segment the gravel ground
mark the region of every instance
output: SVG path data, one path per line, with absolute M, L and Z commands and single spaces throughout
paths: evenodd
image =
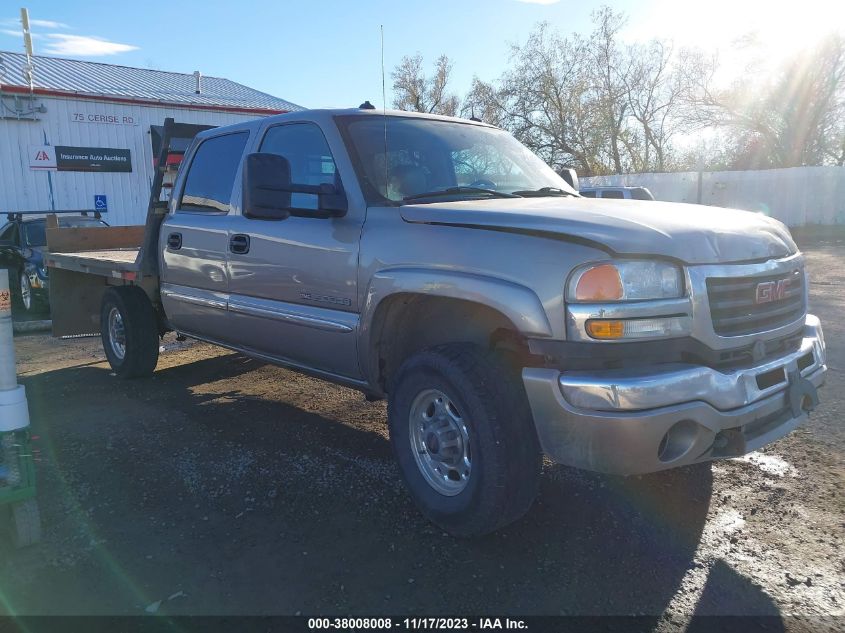
M 483 539 L 467 541 L 450 538 L 420 518 L 399 482 L 388 443 L 384 403 L 367 403 L 359 394 L 200 343 L 179 343 L 169 335 L 154 378 L 126 383 L 112 377 L 97 339 L 54 340 L 43 334 L 17 337 L 18 370 L 27 389 L 39 456 L 39 498 L 45 535 L 40 546 L 18 551 L 0 539 L 0 613 L 37 614 L 457 614 L 662 614 L 664 624 L 684 624 L 692 614 L 782 614 L 784 629 L 818 626 L 820 615 L 845 615 L 845 484 L 843 412 L 845 242 L 832 238 L 805 245 L 811 273 L 811 308 L 824 319 L 831 368 L 820 408 L 807 425 L 759 453 L 713 465 L 632 478 L 604 477 L 546 463 L 540 497 L 524 521 Z

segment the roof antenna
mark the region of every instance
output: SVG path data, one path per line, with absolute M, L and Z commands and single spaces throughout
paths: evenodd
M 384 57 L 384 30 L 383 25 L 380 25 L 381 43 L 381 68 L 382 80 L 383 112 L 384 134 L 384 151 L 385 173 L 384 196 L 386 199 L 389 192 L 389 166 L 387 130 L 386 99 L 385 70 Z
M 23 71 L 24 76 L 28 83 L 31 93 L 34 89 L 34 82 L 32 57 L 34 56 L 31 33 L 29 15 L 27 8 L 21 8 L 20 13 L 26 56 L 26 64 Z

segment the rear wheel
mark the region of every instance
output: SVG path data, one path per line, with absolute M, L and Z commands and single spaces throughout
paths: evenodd
M 415 502 L 426 517 L 445 530 L 457 536 L 479 536 L 493 531 L 522 517 L 532 504 L 538 489 L 542 456 L 520 377 L 493 353 L 471 344 L 454 344 L 435 347 L 412 356 L 401 367 L 391 389 L 388 409 L 391 441 L 404 480 Z
M 145 292 L 136 286 L 109 288 L 104 294 L 101 307 L 101 333 L 104 351 L 114 372 L 121 378 L 134 378 L 152 375 L 157 363 L 159 351 L 159 338 L 157 322 L 153 307 Z

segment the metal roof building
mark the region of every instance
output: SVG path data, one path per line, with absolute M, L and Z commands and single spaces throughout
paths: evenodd
M 109 224 L 143 224 L 156 150 L 157 130 L 168 116 L 181 123 L 220 126 L 263 116 L 302 109 L 295 104 L 224 78 L 113 65 L 69 59 L 35 56 L 0 51 L 0 213 L 19 211 L 40 211 L 101 208 Z

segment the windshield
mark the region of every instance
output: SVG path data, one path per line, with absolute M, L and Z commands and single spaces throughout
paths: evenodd
M 547 188 L 573 194 L 577 193 L 546 164 L 509 134 L 499 129 L 465 123 L 419 118 L 390 116 L 386 118 L 353 116 L 339 119 L 345 126 L 347 142 L 369 204 L 397 203 L 417 195 L 415 202 L 425 202 L 419 195 L 460 187 L 468 189 L 449 192 L 455 198 L 479 196 L 484 189 L 504 194 Z

